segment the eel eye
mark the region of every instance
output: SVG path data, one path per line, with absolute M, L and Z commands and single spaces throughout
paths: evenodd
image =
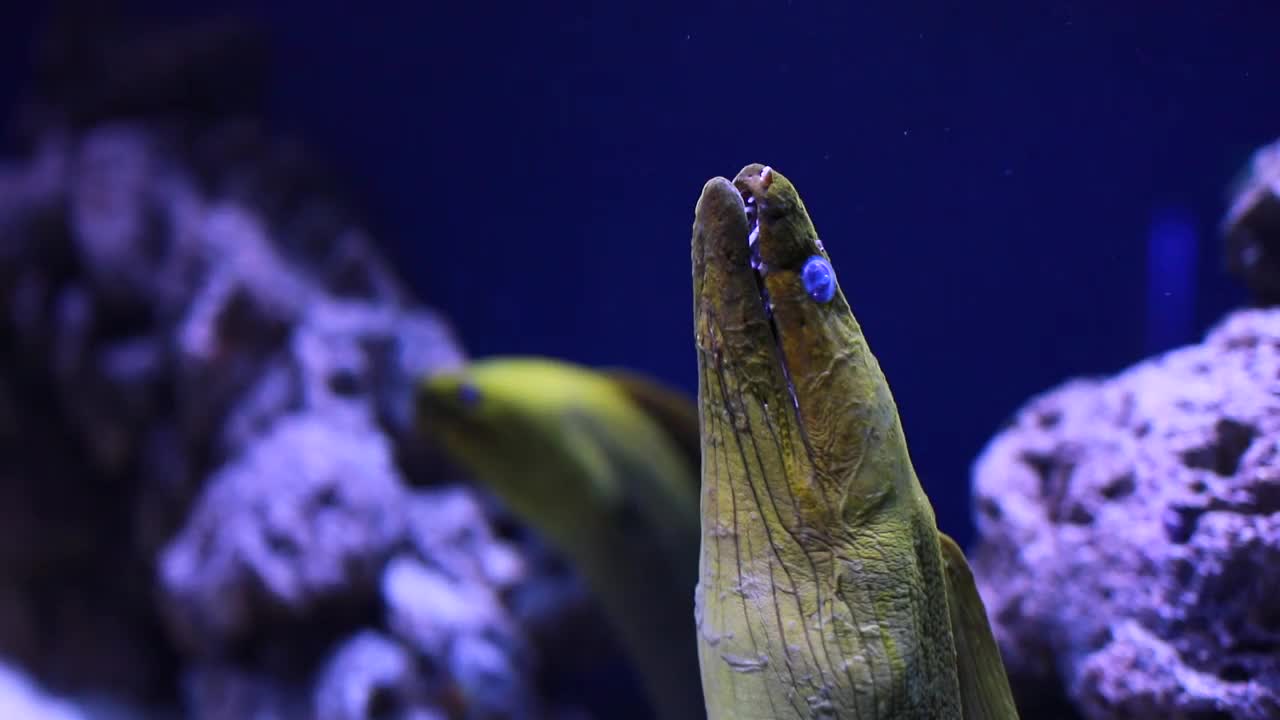
M 816 255 L 809 258 L 805 263 L 801 271 L 801 280 L 806 291 L 813 300 L 821 304 L 831 301 L 835 294 L 836 287 L 832 265 L 825 258 Z
M 458 387 L 458 399 L 462 406 L 468 408 L 473 408 L 477 406 L 481 399 L 481 394 L 479 389 L 473 384 L 469 382 L 462 382 Z

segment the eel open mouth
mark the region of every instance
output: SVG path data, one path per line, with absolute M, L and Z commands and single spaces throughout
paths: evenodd
M 750 262 L 761 304 L 772 339 L 774 357 L 786 382 L 786 391 L 798 415 L 799 404 L 784 353 L 781 348 L 779 331 L 773 312 L 773 306 L 765 280 L 769 268 L 762 258 L 760 237 L 761 233 L 760 219 L 767 202 L 767 191 L 773 181 L 772 167 L 765 165 L 755 174 L 740 174 L 733 183 L 741 194 L 749 228 L 747 240 L 750 256 Z
M 750 263 L 755 275 L 765 313 L 770 319 L 771 328 L 774 332 L 775 344 L 777 339 L 776 327 L 772 327 L 772 309 L 764 279 L 767 268 L 761 258 L 759 238 L 760 234 L 760 207 L 764 202 L 764 194 L 772 180 L 772 169 L 766 165 L 757 176 L 741 179 L 736 185 L 743 197 L 745 211 L 750 229 L 748 235 L 748 245 L 750 253 Z M 757 187 L 760 191 L 761 200 L 757 203 L 756 192 Z
M 742 391 L 764 400 L 776 422 L 805 426 L 838 411 L 839 393 L 831 392 L 831 383 L 844 384 L 853 376 L 844 372 L 838 380 L 831 378 L 832 367 L 848 368 L 849 342 L 861 334 L 840 291 L 831 264 L 795 188 L 788 179 L 769 166 L 755 163 L 743 167 L 732 180 L 720 176 L 706 182 L 695 211 L 693 252 L 698 344 L 703 361 Z
M 731 180 L 719 176 L 705 182 L 695 210 L 692 242 L 695 336 L 699 369 L 699 400 L 705 427 L 704 442 L 713 447 L 731 435 L 745 442 L 755 435 L 761 443 L 778 444 L 776 459 L 786 455 L 802 466 L 812 464 L 836 473 L 859 467 L 871 444 L 898 432 L 896 409 L 882 375 L 837 280 L 829 258 L 795 186 L 786 176 L 763 164 L 749 164 Z M 826 508 L 840 508 L 842 490 L 830 484 L 819 487 L 808 473 L 796 474 L 772 461 L 760 467 L 766 481 L 802 494 L 816 491 L 815 502 Z
M 759 275 L 762 267 L 758 243 L 760 230 L 759 219 L 759 206 L 756 201 L 756 188 L 759 187 L 761 191 L 766 191 L 772 180 L 772 169 L 766 165 L 757 176 L 745 178 L 740 181 L 746 186 L 745 192 L 740 185 L 738 190 L 743 194 L 744 205 L 750 229 L 748 236 L 748 245 L 751 250 L 751 266 Z

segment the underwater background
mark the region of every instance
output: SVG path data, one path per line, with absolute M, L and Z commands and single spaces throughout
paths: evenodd
M 757 161 L 783 166 L 804 194 L 903 411 L 917 466 L 946 529 L 969 541 L 967 469 L 984 442 L 1026 396 L 1071 375 L 1111 372 L 1145 354 L 1193 340 L 1244 295 L 1224 271 L 1218 227 L 1227 204 L 1229 183 L 1276 127 L 1280 70 L 1268 32 L 1280 11 L 1268 3 L 1171 3 L 1151 11 L 1073 3 L 912 3 L 888 8 L 835 2 L 662 4 L 609 8 L 593 3 L 483 5 L 393 4 L 360 13 L 345 3 L 228 3 L 217 7 L 260 21 L 270 39 L 271 71 L 263 80 L 271 130 L 318 147 L 367 209 L 387 252 L 420 299 L 444 311 L 474 355 L 534 353 L 641 369 L 693 393 L 688 236 L 696 194 L 705 179 Z M 11 100 L 27 80 L 24 32 L 41 13 L 9 9 L 5 88 Z M 196 16 L 209 9 L 170 3 L 115 3 L 151 19 Z
M 211 6 L 150 2 L 14 6 L 0 12 L 0 108 L 7 108 L 6 158 L 37 148 L 41 115 L 28 112 L 32 96 L 66 99 L 86 88 L 54 85 L 37 70 L 46 24 L 59 7 L 70 12 L 79 38 L 94 38 L 99 15 L 151 27 L 231 14 L 259 31 L 268 62 L 176 113 L 218 115 L 232 106 L 258 107 L 267 135 L 295 140 L 333 176 L 408 299 L 440 313 L 467 356 L 542 354 L 593 366 L 624 366 L 696 394 L 689 237 L 697 195 L 706 180 L 757 161 L 775 166 L 797 185 L 897 401 L 917 471 L 943 529 L 968 549 L 976 540 L 972 472 L 981 453 L 1030 398 L 1073 378 L 1112 375 L 1155 354 L 1197 342 L 1230 311 L 1252 302 L 1240 280 L 1228 273 L 1222 221 L 1252 153 L 1280 135 L 1279 5 L 1263 2 L 1171 2 L 1149 7 L 1063 2 L 865 4 L 797 1 L 764 3 L 514 4 L 226 2 Z

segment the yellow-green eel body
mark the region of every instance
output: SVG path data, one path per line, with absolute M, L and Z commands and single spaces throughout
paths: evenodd
M 555 545 L 582 573 L 637 667 L 660 720 L 822 718 L 865 720 L 1008 720 L 1017 718 L 1004 668 L 961 548 L 937 528 L 933 511 L 913 470 L 897 408 L 798 195 L 786 178 L 762 165 L 749 165 L 732 181 L 717 177 L 705 185 L 695 211 L 692 253 L 699 398 L 696 406 L 678 393 L 637 375 L 595 370 L 545 358 L 497 357 L 425 379 L 417 396 L 422 428 L 438 445 Z
M 640 675 L 658 718 L 693 720 L 705 717 L 695 641 L 693 594 L 697 578 L 698 528 L 697 407 L 685 396 L 638 375 L 596 370 L 550 359 L 531 357 L 498 357 L 476 362 L 460 370 L 425 379 L 417 396 L 420 427 L 459 464 L 496 493 L 510 509 L 542 534 L 575 566 L 595 596 Z
M 785 177 L 763 165 L 747 165 L 733 181 L 717 177 L 706 183 L 696 208 L 692 242 L 695 330 L 698 362 L 701 453 L 701 547 L 695 613 L 703 690 L 710 719 L 842 718 L 853 720 L 983 720 L 1017 718 L 1001 658 L 960 547 L 937 529 L 933 510 L 913 469 L 897 409 L 886 380 L 837 282 L 828 256 L 794 187 Z

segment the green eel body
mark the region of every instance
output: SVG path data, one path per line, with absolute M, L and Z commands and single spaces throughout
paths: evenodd
M 862 720 L 983 720 L 1017 718 L 1002 661 L 962 551 L 936 527 L 934 512 L 914 472 L 896 406 L 886 381 L 838 284 L 829 300 L 815 299 L 800 274 L 812 258 L 830 262 L 795 188 L 779 173 L 759 164 L 746 166 L 733 181 L 717 177 L 706 183 L 696 208 L 692 250 L 702 456 L 701 549 L 695 613 L 702 682 L 710 719 L 842 718 Z
M 689 398 L 637 375 L 593 370 L 545 358 L 494 358 L 424 380 L 416 397 L 421 430 L 547 539 L 577 568 L 600 604 L 637 669 L 660 719 L 684 720 L 704 719 L 693 617 L 693 592 L 697 579 L 698 525 L 698 423 L 696 407 Z

